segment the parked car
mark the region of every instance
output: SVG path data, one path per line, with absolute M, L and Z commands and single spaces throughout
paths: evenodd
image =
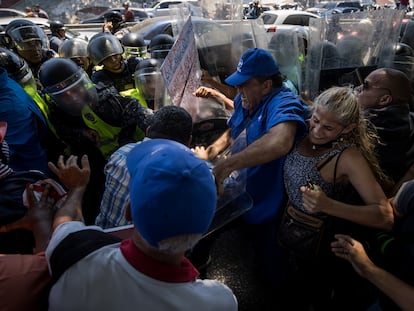
M 277 26 L 282 25 L 309 26 L 309 20 L 313 18 L 320 18 L 320 16 L 316 14 L 304 11 L 290 10 L 268 10 L 270 11 L 263 12 L 261 16 L 260 16 L 263 20 L 264 26 L 267 32 L 276 32 Z
M 354 7 L 358 9 L 358 10 L 362 10 L 363 6 L 362 6 L 360 1 L 322 1 L 313 7 L 306 9 L 306 12 L 309 12 L 320 15 L 325 11 L 337 8 L 346 7 Z
M 80 22 L 80 24 L 99 23 L 103 24 L 104 22 L 104 14 L 111 11 L 116 11 L 122 13 L 125 9 L 122 7 L 118 8 L 113 8 L 106 11 L 102 13 L 96 17 L 88 19 L 86 19 Z M 149 18 L 149 16 L 145 10 L 146 9 L 138 8 L 129 8 L 134 12 L 135 22 L 139 22 Z
M 70 38 L 79 37 L 87 40 L 94 34 L 98 31 L 98 29 L 86 28 L 83 29 L 79 28 L 73 28 L 67 27 L 65 32 L 67 37 Z M 50 20 L 42 18 L 34 17 L 24 17 L 32 22 L 41 27 L 48 36 L 51 34 L 50 27 Z M 22 17 L 2 17 L 0 20 L 0 26 L 4 29 L 0 33 L 0 37 L 4 37 L 4 31 L 8 24 L 12 21 L 16 19 Z
M 198 5 L 197 0 L 161 0 L 163 1 L 158 1 L 153 4 L 150 8 L 146 8 L 145 11 L 150 17 L 169 16 L 170 12 L 170 6 L 178 5 L 184 2 L 189 2 L 193 4 Z
M 0 8 L 0 18 L 7 17 L 11 17 L 9 18 L 15 17 L 13 18 L 22 17 L 26 17 L 26 13 L 22 11 L 14 9 L 8 8 Z
M 354 7 L 338 7 L 336 8 L 330 9 L 320 13 L 320 16 L 323 17 L 328 16 L 332 14 L 343 14 L 348 13 L 357 12 L 361 11 L 358 8 Z

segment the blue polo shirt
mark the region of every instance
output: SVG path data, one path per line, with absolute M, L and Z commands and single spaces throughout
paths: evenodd
M 296 137 L 302 137 L 306 129 L 305 117 L 307 112 L 307 106 L 300 101 L 296 95 L 286 87 L 281 87 L 263 98 L 261 102 L 250 117 L 247 109 L 243 109 L 240 93 L 235 97 L 234 102 L 235 110 L 228 122 L 233 140 L 245 140 L 245 145 L 249 145 L 265 134 L 273 127 L 282 122 L 291 121 L 296 121 L 298 125 Z M 285 156 L 278 159 L 258 166 L 247 168 L 246 190 L 251 196 L 253 200 L 253 208 L 243 215 L 244 218 L 247 223 L 256 224 L 264 223 L 274 220 L 282 209 L 285 199 L 285 195 L 283 177 L 283 167 Z

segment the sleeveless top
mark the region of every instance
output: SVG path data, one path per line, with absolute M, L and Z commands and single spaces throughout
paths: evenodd
M 348 185 L 329 182 L 325 181 L 321 175 L 317 164 L 327 163 L 336 155 L 345 149 L 351 146 L 351 144 L 347 144 L 341 146 L 322 155 L 314 157 L 300 155 L 296 145 L 290 154 L 288 154 L 284 165 L 284 182 L 286 191 L 291 205 L 300 210 L 306 213 L 309 213 L 303 208 L 302 199 L 302 193 L 300 189 L 301 186 L 305 186 L 310 182 L 320 187 L 328 197 L 340 197 L 345 191 Z M 312 216 L 318 216 L 318 214 L 312 214 Z M 319 216 L 323 215 L 319 212 Z

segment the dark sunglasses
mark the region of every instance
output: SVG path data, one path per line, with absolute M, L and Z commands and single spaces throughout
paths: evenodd
M 370 89 L 382 89 L 388 91 L 390 95 L 392 94 L 390 89 L 389 88 L 385 88 L 381 87 L 372 86 L 368 81 L 364 80 L 362 84 L 362 90 L 364 91 L 368 91 Z

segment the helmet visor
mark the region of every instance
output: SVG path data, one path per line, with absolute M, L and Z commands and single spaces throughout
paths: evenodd
M 25 26 L 19 27 L 15 29 L 10 32 L 10 36 L 16 45 L 17 49 L 22 50 L 32 50 L 42 48 L 49 49 L 49 42 L 45 34 L 42 29 L 38 26 L 34 25 L 35 26 Z
M 145 57 L 147 52 L 147 48 L 145 47 L 134 47 L 124 46 L 126 56 L 128 57 L 129 56 Z
M 58 107 L 70 115 L 75 116 L 80 116 L 83 108 L 87 105 L 93 105 L 97 103 L 98 99 L 98 95 L 95 86 L 82 69 L 79 70 L 79 71 L 63 81 L 45 89 L 45 90 L 55 101 Z
M 165 87 L 161 72 L 156 71 L 152 68 L 145 68 L 135 72 L 135 84 L 139 92 L 148 100 L 158 100 L 163 96 Z

